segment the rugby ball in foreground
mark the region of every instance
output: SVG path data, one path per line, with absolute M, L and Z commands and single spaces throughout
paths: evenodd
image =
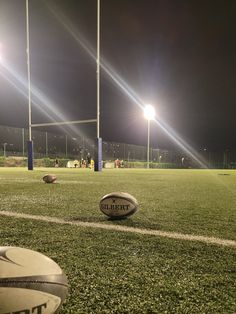
M 40 253 L 27 249 L 16 247 L 0 247 L 0 313 L 33 313 L 50 314 L 54 313 L 59 309 L 67 294 L 68 288 L 67 278 L 57 263 L 46 256 Z
M 43 176 L 43 181 L 46 183 L 54 183 L 56 181 L 57 177 L 55 175 L 51 174 L 46 174 L 48 175 Z
M 109 194 L 108 194 L 103 197 L 100 202 L 100 210 L 106 215 L 110 217 L 115 219 L 124 218 L 128 217 L 134 214 L 138 209 L 138 203 L 136 199 L 131 195 L 127 193 L 123 192 L 114 192 Z

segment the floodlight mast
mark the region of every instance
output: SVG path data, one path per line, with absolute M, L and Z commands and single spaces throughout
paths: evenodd
M 146 105 L 146 107 L 144 109 L 144 116 L 147 120 L 148 124 L 148 130 L 147 147 L 147 167 L 149 170 L 149 161 L 150 157 L 149 159 L 150 143 L 150 120 L 153 120 L 155 116 L 155 110 L 153 106 L 151 105 Z
M 2 49 L 2 45 L 0 41 L 0 63 L 4 62 L 3 61 Z
M 31 128 L 32 122 L 31 103 L 31 86 L 30 67 L 30 56 L 29 37 L 29 7 L 28 0 L 26 0 L 26 26 L 27 46 L 26 50 L 27 58 L 27 65 L 28 85 L 28 115 L 29 131 L 28 150 L 28 170 L 33 170 L 33 148 L 32 135 Z

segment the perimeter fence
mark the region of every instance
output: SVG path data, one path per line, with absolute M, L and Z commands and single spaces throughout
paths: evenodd
M 34 157 L 39 159 L 42 158 L 62 158 L 70 160 L 77 159 L 81 160 L 86 158 L 89 152 L 93 158 L 95 150 L 94 140 L 81 136 L 73 137 L 67 134 L 58 134 L 50 132 L 41 131 L 32 129 L 32 138 L 34 145 Z M 6 157 L 13 156 L 27 157 L 27 141 L 29 137 L 28 133 L 28 129 L 4 126 L 0 126 L 0 156 Z M 103 153 L 102 151 L 103 160 L 112 162 L 117 159 L 127 161 L 131 166 L 133 162 L 141 162 L 140 167 L 147 157 L 147 147 L 137 145 L 122 143 L 103 141 Z M 199 166 L 187 155 L 182 151 L 178 150 L 174 151 L 156 148 L 150 148 L 150 161 L 153 165 L 158 164 L 168 168 L 173 167 L 178 168 L 182 167 L 187 168 L 198 168 Z M 200 154 L 204 159 L 208 168 L 236 168 L 236 155 L 227 150 L 223 152 L 211 152 L 207 150 L 203 150 Z

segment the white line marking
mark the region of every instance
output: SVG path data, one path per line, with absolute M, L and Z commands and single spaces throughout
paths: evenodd
M 194 241 L 217 245 L 226 246 L 236 248 L 236 241 L 232 240 L 223 239 L 212 237 L 199 236 L 195 235 L 185 234 L 174 232 L 169 232 L 157 230 L 148 229 L 144 229 L 131 227 L 116 225 L 112 225 L 97 223 L 88 222 L 72 221 L 67 221 L 59 218 L 46 216 L 32 215 L 21 213 L 5 211 L 0 211 L 0 215 L 5 216 L 17 218 L 29 219 L 33 220 L 42 221 L 60 224 L 73 225 L 81 227 L 90 228 L 95 228 L 123 232 L 127 232 L 146 235 L 150 235 L 180 240 Z

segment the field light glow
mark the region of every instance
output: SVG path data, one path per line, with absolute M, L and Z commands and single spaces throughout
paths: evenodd
M 146 105 L 144 109 L 144 117 L 148 120 L 153 120 L 155 116 L 155 108 L 151 105 Z
M 45 3 L 52 14 L 61 25 L 70 35 L 76 42 L 78 44 L 82 47 L 93 60 L 93 61 L 97 62 L 97 58 L 95 49 L 86 41 L 83 37 L 67 19 L 64 14 L 53 8 L 51 4 Z M 110 77 L 112 82 L 117 86 L 143 111 L 145 107 L 140 97 L 130 87 L 125 81 L 124 79 L 120 77 L 118 73 L 113 69 L 111 65 L 106 62 L 102 57 L 99 65 L 105 73 Z
M 1 68 L 0 75 L 13 86 L 17 89 L 17 91 L 27 98 L 28 98 L 28 92 L 27 94 L 28 85 L 27 80 L 23 77 L 15 70 L 5 61 L 1 64 Z M 42 107 L 45 106 L 59 118 L 61 119 L 63 118 L 60 113 L 56 111 L 56 107 L 52 105 L 52 103 L 38 90 L 34 87 L 32 87 L 32 92 L 33 96 L 38 100 L 32 100 L 32 102 L 38 110 L 42 112 L 45 116 L 51 120 L 54 120 L 50 114 Z
M 114 69 L 106 62 L 102 58 L 100 66 L 103 70 L 111 79 L 144 113 L 145 109 L 145 105 L 142 100 L 134 90 L 126 83 L 124 79 L 120 77 Z M 95 50 L 91 48 L 89 44 L 82 37 L 66 19 L 63 15 L 55 11 L 52 7 L 47 4 L 49 9 L 53 15 L 58 21 L 68 32 L 72 37 L 88 54 L 96 63 L 96 54 Z M 202 168 L 207 168 L 207 167 L 190 145 L 189 145 L 174 131 L 165 123 L 152 117 L 153 120 L 179 147 L 196 161 Z M 44 106 L 51 112 L 60 120 L 63 121 L 67 120 L 64 114 L 58 111 L 56 105 L 51 101 L 41 92 L 34 87 L 32 87 L 32 94 L 37 100 L 31 102 L 44 114 L 48 117 L 51 121 L 56 122 L 54 118 L 44 109 L 41 107 Z M 0 72 L 0 74 L 18 90 L 22 94 L 28 98 L 27 93 L 27 81 L 20 76 L 17 72 L 13 70 L 5 62 L 0 64 L 3 67 L 13 76 L 14 80 L 10 78 L 6 78 L 6 74 Z M 72 126 L 68 126 L 77 134 L 78 134 L 78 130 Z

